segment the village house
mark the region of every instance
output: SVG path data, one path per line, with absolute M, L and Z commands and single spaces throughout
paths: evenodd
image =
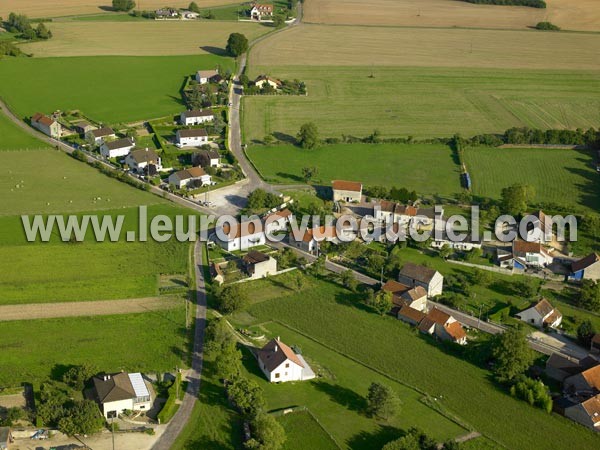
M 183 111 L 180 115 L 180 123 L 187 126 L 190 125 L 196 125 L 204 123 L 214 121 L 214 113 L 210 110 L 189 110 Z
M 194 165 L 198 165 L 204 168 L 209 167 L 220 167 L 220 156 L 218 151 L 214 149 L 202 149 L 194 153 L 192 161 Z
M 573 281 L 580 281 L 586 279 L 588 279 L 596 281 L 600 279 L 600 256 L 594 252 L 585 257 L 573 262 L 571 265 L 571 272 L 568 278 Z
M 268 255 L 259 251 L 251 250 L 242 259 L 242 261 L 245 269 L 249 276 L 254 279 L 267 277 L 269 275 L 277 274 L 277 261 Z
M 123 138 L 113 141 L 105 142 L 101 145 L 100 150 L 101 155 L 106 158 L 114 158 L 126 156 L 135 146 L 133 139 L 129 138 Z
M 227 251 L 244 250 L 257 246 L 266 244 L 266 237 L 261 225 L 258 225 L 253 222 L 247 222 L 247 223 L 230 226 L 226 224 L 219 230 L 223 237 L 219 237 L 218 233 L 213 234 L 211 239 Z
M 177 10 L 173 8 L 162 8 L 155 11 L 156 19 L 157 20 L 171 19 L 175 19 L 179 17 L 179 14 Z
M 271 340 L 257 352 L 257 359 L 260 368 L 270 382 L 277 382 L 300 381 L 309 380 L 315 378 L 315 374 L 301 355 L 296 353 L 278 338 Z
M 465 251 L 470 251 L 474 249 L 482 249 L 482 243 L 480 239 L 474 239 L 469 233 L 461 239 L 455 240 L 451 240 L 444 232 L 440 237 L 436 237 L 434 232 L 434 238 L 430 244 L 432 248 L 440 249 L 447 246 L 454 250 Z
M 32 126 L 48 136 L 58 139 L 61 135 L 62 129 L 61 125 L 55 120 L 41 113 L 35 113 L 31 118 L 31 124 Z
M 149 389 L 140 373 L 133 373 L 121 372 L 113 374 L 103 374 L 93 377 L 94 392 L 96 400 L 99 404 L 103 416 L 107 418 L 116 417 L 124 411 L 128 410 L 133 411 L 147 411 L 151 409 L 152 405 L 152 399 Z
M 443 290 L 443 283 L 444 277 L 437 270 L 411 263 L 406 263 L 399 272 L 398 281 L 401 283 L 411 287 L 422 286 L 426 291 L 429 298 L 442 294 Z
M 336 227 L 332 225 L 328 226 L 324 225 L 316 228 L 307 229 L 300 240 L 296 240 L 292 233 L 289 238 L 291 244 L 304 251 L 310 253 L 316 252 L 318 250 L 320 242 L 324 241 L 337 243 L 338 241 Z
M 572 404 L 564 409 L 564 415 L 574 421 L 595 431 L 600 432 L 600 393 L 580 403 Z
M 538 242 L 542 243 L 547 242 L 551 242 L 553 234 L 552 231 L 552 220 L 541 210 L 539 210 L 524 219 L 528 218 L 532 220 L 527 225 L 527 230 L 526 241 L 531 242 Z M 549 232 L 546 234 L 546 230 Z
M 562 382 L 567 378 L 582 372 L 599 364 L 597 360 L 588 356 L 580 360 L 555 352 L 550 356 L 546 362 L 545 370 L 546 376 L 557 381 Z
M 416 326 L 420 324 L 422 320 L 426 317 L 426 313 L 410 307 L 406 305 L 404 305 L 398 310 L 396 315 L 397 319 L 410 324 L 411 325 Z
M 562 320 L 562 313 L 551 305 L 544 297 L 541 300 L 529 308 L 516 314 L 515 317 L 523 321 L 539 328 L 543 328 L 547 327 L 551 328 L 555 328 L 559 326 Z
M 251 19 L 259 20 L 270 19 L 273 15 L 273 5 L 269 4 L 264 4 L 254 3 L 250 12 Z
M 427 307 L 427 292 L 422 286 L 411 287 L 393 280 L 388 280 L 382 287 L 382 291 L 389 292 L 392 296 L 392 304 L 393 302 L 392 314 L 396 315 L 400 308 L 406 305 L 418 311 L 425 311 Z
M 336 202 L 342 201 L 345 202 L 360 202 L 362 197 L 362 184 L 358 182 L 339 180 L 332 180 L 333 201 Z
M 162 169 L 162 163 L 161 159 L 154 150 L 146 148 L 147 149 L 139 149 L 131 151 L 125 158 L 125 164 L 133 171 L 139 173 L 147 172 L 152 176 Z
M 212 177 L 205 172 L 201 167 L 193 167 L 188 169 L 184 169 L 173 173 L 168 177 L 168 183 L 174 186 L 178 189 L 181 189 L 193 183 L 203 186 L 211 184 Z
M 205 129 L 181 129 L 176 131 L 176 137 L 177 147 L 181 148 L 182 147 L 200 146 L 208 143 L 208 135 Z
M 522 270 L 531 267 L 541 268 L 553 263 L 553 258 L 540 242 L 529 242 L 521 240 L 515 240 L 512 244 L 512 256 L 500 261 L 501 267 L 511 267 Z
M 422 332 L 430 335 L 434 335 L 441 340 L 448 340 L 464 346 L 467 342 L 467 337 L 466 333 L 459 322 L 450 315 L 435 307 L 422 319 L 417 328 Z
M 260 75 L 255 79 L 254 84 L 260 89 L 264 89 L 262 88 L 266 85 L 265 84 L 270 86 L 271 88 L 276 89 L 280 88 L 282 85 L 281 81 L 277 79 L 270 77 L 266 75 Z
M 94 145 L 99 145 L 104 142 L 111 139 L 115 139 L 116 135 L 113 129 L 109 127 L 103 127 L 101 128 L 87 131 L 85 135 L 85 139 L 89 142 Z
M 82 120 L 77 122 L 73 123 L 73 128 L 76 133 L 85 138 L 86 133 L 95 129 L 97 128 L 88 122 L 84 120 Z
M 293 219 L 293 213 L 288 209 L 286 208 L 280 211 L 276 211 L 269 214 L 264 217 L 265 231 L 267 233 L 273 233 L 279 231 L 285 231 Z
M 211 82 L 211 78 L 218 76 L 219 74 L 217 70 L 198 70 L 195 76 L 195 79 L 198 84 L 205 84 Z
M 568 377 L 564 380 L 564 391 L 570 394 L 585 395 L 589 396 L 600 393 L 600 365 L 596 365 L 575 375 Z

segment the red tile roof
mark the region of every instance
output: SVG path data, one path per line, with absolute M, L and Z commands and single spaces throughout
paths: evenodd
M 450 320 L 451 316 L 435 307 L 427 314 L 427 318 L 436 323 L 443 326 Z
M 362 184 L 359 182 L 348 181 L 340 180 L 333 180 L 332 182 L 332 186 L 334 190 L 340 190 L 357 192 L 361 192 L 362 190 Z
M 600 394 L 599 394 L 581 403 L 582 406 L 587 413 L 594 424 L 595 425 L 600 422 Z
M 47 126 L 51 126 L 55 121 L 47 116 L 43 114 L 39 113 L 37 113 L 32 116 L 31 120 L 32 122 L 36 122 Z
M 426 314 L 420 311 L 410 307 L 411 306 L 403 305 L 398 312 L 398 317 L 402 316 L 412 320 L 419 324 L 426 316 Z
M 393 294 L 399 295 L 410 290 L 410 287 L 396 281 L 392 280 L 388 280 L 382 287 L 382 290 L 389 292 Z
M 582 372 L 581 374 L 588 384 L 598 390 L 600 390 L 600 365 L 596 366 Z
M 447 333 L 456 341 L 462 340 L 462 339 L 466 338 L 467 335 L 462 326 L 458 321 L 456 321 L 449 324 L 448 324 L 444 327 Z

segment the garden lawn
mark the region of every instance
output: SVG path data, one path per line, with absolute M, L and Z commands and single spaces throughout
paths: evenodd
M 234 59 L 211 55 L 193 56 L 161 56 L 155 57 L 111 56 L 45 58 L 8 58 L 0 61 L 0 95 L 17 114 L 24 118 L 39 112 L 50 113 L 58 109 L 65 111 L 78 109 L 93 119 L 111 124 L 161 117 L 181 112 L 184 108 L 180 93 L 185 77 L 194 73 L 201 68 L 210 69 L 220 66 L 223 70 L 234 68 Z
M 308 449 L 315 450 L 338 450 L 339 448 L 309 412 L 305 411 L 301 411 L 284 415 L 278 418 L 278 420 L 285 430 L 286 440 L 282 450 L 304 450 Z
M 363 309 L 359 301 L 359 296 L 323 280 L 311 291 L 259 303 L 251 307 L 249 311 L 259 321 L 277 319 L 342 353 L 352 356 L 365 364 L 407 384 L 414 385 L 438 398 L 438 404 L 452 411 L 474 427 L 478 431 L 509 448 L 530 449 L 547 449 L 566 448 L 590 449 L 598 447 L 599 437 L 592 432 L 556 414 L 548 414 L 512 397 L 498 387 L 491 379 L 490 373 L 444 351 L 440 344 L 420 336 L 410 327 L 390 317 L 382 317 Z
M 182 300 L 180 306 L 172 309 L 140 314 L 6 322 L 2 323 L 2 339 L 0 343 L 0 386 L 16 386 L 23 382 L 43 381 L 52 375 L 54 366 L 81 364 L 90 364 L 97 367 L 99 371 L 116 372 L 121 370 L 147 372 L 158 372 L 173 371 L 176 366 L 181 367 L 186 364 L 182 357 L 187 351 L 185 323 L 185 309 Z
M 6 115 L 0 112 L 0 151 L 11 150 L 18 150 L 48 148 L 49 146 L 45 143 L 29 135 L 22 130 L 8 119 Z
M 600 209 L 600 185 L 597 180 L 599 176 L 595 169 L 595 161 L 591 151 L 533 148 L 467 148 L 464 152 L 464 161 L 471 176 L 473 193 L 478 196 L 499 199 L 502 189 L 515 183 L 530 184 L 535 190 L 534 202 L 549 202 L 557 204 L 568 210 L 574 206 L 588 208 L 596 211 Z
M 487 133 L 498 133 L 514 126 L 526 126 L 544 129 L 557 128 L 597 127 L 600 107 L 600 71 L 571 71 L 425 67 L 385 67 L 384 63 L 372 66 L 370 56 L 364 56 L 365 65 L 335 66 L 335 58 L 321 66 L 299 65 L 283 66 L 279 64 L 250 66 L 249 74 L 251 78 L 263 73 L 282 79 L 297 79 L 306 82 L 308 96 L 253 96 L 244 98 L 243 117 L 244 139 L 249 143 L 271 133 L 295 136 L 303 123 L 311 121 L 318 126 L 321 137 L 341 137 L 342 134 L 363 137 L 378 129 L 384 137 L 448 137 L 458 132 L 465 136 Z M 260 43 L 259 47 L 274 39 L 270 38 Z M 302 47 L 295 41 L 295 52 Z
M 324 145 L 312 151 L 289 145 L 283 145 L 270 147 L 260 146 L 251 146 L 246 152 L 265 180 L 273 182 L 290 184 L 302 182 L 302 167 L 317 167 L 318 171 L 313 183 L 329 186 L 332 180 L 339 179 L 358 181 L 368 186 L 378 185 L 404 187 L 410 190 L 415 190 L 420 194 L 438 194 L 444 196 L 452 196 L 460 191 L 460 170 L 454 159 L 450 148 L 440 144 L 435 145 L 423 144 L 414 145 L 396 144 L 338 144 L 334 145 Z

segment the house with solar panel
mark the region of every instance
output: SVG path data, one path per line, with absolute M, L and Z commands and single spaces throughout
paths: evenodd
M 102 413 L 107 418 L 116 417 L 124 411 L 128 410 L 133 411 L 147 411 L 151 409 L 152 405 L 152 398 L 149 387 L 140 373 L 133 373 L 121 372 L 114 374 L 101 374 L 94 377 L 93 380 L 95 398 L 99 405 Z

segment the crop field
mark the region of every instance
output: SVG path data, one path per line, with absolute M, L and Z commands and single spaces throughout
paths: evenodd
M 50 2 L 41 0 L 3 0 L 0 4 L 0 16 L 7 17 L 10 12 L 15 12 L 28 15 L 33 18 L 49 17 L 70 16 L 82 14 L 92 14 L 111 11 L 111 0 L 58 0 Z M 153 10 L 165 6 L 165 0 L 142 0 L 137 6 L 147 10 Z M 238 3 L 240 0 L 196 0 L 196 2 L 201 8 L 206 7 L 231 3 Z M 172 7 L 178 7 L 185 8 L 191 3 L 187 0 L 171 0 L 167 3 Z
M 578 205 L 595 210 L 600 209 L 600 187 L 598 181 L 599 176 L 595 169 L 595 161 L 591 152 L 572 150 L 531 148 L 532 149 L 512 148 L 467 148 L 464 153 L 465 162 L 472 179 L 473 193 L 478 196 L 499 198 L 501 189 L 515 183 L 529 184 L 535 188 L 535 202 L 550 202 L 566 206 Z
M 181 100 L 180 91 L 187 76 L 202 68 L 209 69 L 219 66 L 225 69 L 233 69 L 234 59 L 211 55 L 192 56 L 132 57 L 118 56 L 106 57 L 13 58 L 0 61 L 0 95 L 15 112 L 25 119 L 38 111 L 48 113 L 59 109 L 64 111 L 78 109 L 95 120 L 114 123 L 156 118 L 178 113 L 185 108 Z
M 600 34 L 564 33 L 554 33 L 530 31 L 405 28 L 361 26 L 332 26 L 307 24 L 270 37 L 257 44 L 251 52 L 251 66 L 315 65 L 320 66 L 389 66 L 492 67 L 534 69 L 600 70 L 600 59 L 596 57 L 600 42 Z
M 266 134 L 273 133 L 295 136 L 302 124 L 311 120 L 317 124 L 322 137 L 339 137 L 343 134 L 364 137 L 377 128 L 385 137 L 429 137 L 450 136 L 457 132 L 467 136 L 483 133 L 501 132 L 513 126 L 526 126 L 544 129 L 555 128 L 597 127 L 600 120 L 600 72 L 535 71 L 491 69 L 370 67 L 296 66 L 258 66 L 252 68 L 252 74 L 267 73 L 280 78 L 304 80 L 307 84 L 308 96 L 253 96 L 244 98 L 243 122 L 246 141 L 261 140 Z
M 17 126 L 10 121 L 4 114 L 0 113 L 0 152 L 6 150 L 23 149 L 37 149 L 48 148 L 47 144 L 27 134 Z
M 307 448 L 314 450 L 338 450 L 339 448 L 331 439 L 311 415 L 307 412 L 296 412 L 279 417 L 278 420 L 285 430 L 286 440 L 282 450 L 304 450 Z
M 112 372 L 123 370 L 148 372 L 171 371 L 177 366 L 182 367 L 182 356 L 187 350 L 185 323 L 185 308 L 181 299 L 177 308 L 148 313 L 95 317 L 85 317 L 6 322 L 2 323 L 2 339 L 0 343 L 0 386 L 15 386 L 23 382 L 41 381 L 50 377 L 54 366 L 66 365 L 91 364 L 101 371 Z
M 580 448 L 590 449 L 597 447 L 598 437 L 594 433 L 555 414 L 548 414 L 532 407 L 500 390 L 490 379 L 489 372 L 445 352 L 439 345 L 419 336 L 408 326 L 390 317 L 381 317 L 364 309 L 360 302 L 360 295 L 354 294 L 336 285 L 321 280 L 310 292 L 305 291 L 253 305 L 248 311 L 259 322 L 276 319 L 332 348 L 409 385 L 416 386 L 428 393 L 437 397 L 439 406 L 457 415 L 480 432 L 508 448 L 533 449 Z M 543 438 L 549 435 L 553 436 L 552 442 Z
M 447 196 L 460 192 L 460 170 L 454 159 L 450 148 L 443 145 L 364 144 L 339 144 L 337 145 L 325 145 L 312 151 L 289 145 L 271 147 L 253 146 L 248 149 L 248 154 L 265 179 L 287 184 L 303 182 L 301 171 L 303 167 L 317 167 L 318 172 L 313 181 L 318 184 L 329 185 L 332 179 L 346 179 L 359 181 L 366 185 L 379 185 L 404 187 L 410 190 L 415 190 L 420 194 L 436 194 Z
M 24 44 L 19 47 L 24 51 L 38 57 L 108 55 L 133 56 L 151 56 L 168 55 L 225 54 L 225 47 L 229 34 L 233 32 L 243 33 L 251 40 L 272 30 L 272 28 L 254 23 L 245 22 L 211 21 L 148 21 L 114 22 L 76 21 L 55 22 L 49 25 L 54 37 L 50 40 Z
M 451 0 L 379 0 L 371 1 L 366 9 L 364 3 L 357 0 L 306 0 L 304 6 L 304 18 L 306 22 L 330 24 L 395 25 L 421 27 L 457 27 L 502 28 L 513 29 L 530 27 L 541 21 L 549 20 L 565 29 L 595 31 L 600 30 L 600 11 L 595 0 L 547 0 L 548 7 L 545 9 L 511 6 L 481 5 Z

